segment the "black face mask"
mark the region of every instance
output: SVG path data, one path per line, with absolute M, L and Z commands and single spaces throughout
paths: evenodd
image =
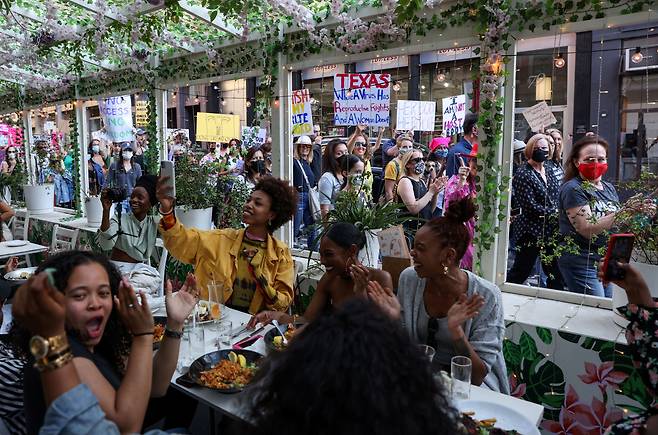
M 532 160 L 536 162 L 542 162 L 546 161 L 548 156 L 548 152 L 546 150 L 538 149 L 534 149 L 532 155 Z
M 266 168 L 265 163 L 263 160 L 257 160 L 252 162 L 251 161 L 250 167 L 252 171 L 252 172 L 257 173 L 263 176 L 266 172 Z
M 222 143 L 221 146 L 222 149 L 227 149 L 229 146 L 229 144 L 227 143 Z

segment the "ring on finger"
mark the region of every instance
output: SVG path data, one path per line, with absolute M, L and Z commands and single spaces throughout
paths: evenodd
M 131 303 L 129 305 L 128 303 L 128 308 L 135 308 L 135 305 Z

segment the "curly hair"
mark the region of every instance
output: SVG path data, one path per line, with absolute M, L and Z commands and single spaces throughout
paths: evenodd
M 441 246 L 454 248 L 456 255 L 456 260 L 458 265 L 464 255 L 471 241 L 471 237 L 464 223 L 468 221 L 475 216 L 476 208 L 473 198 L 465 197 L 457 201 L 451 202 L 443 216 L 432 219 L 423 226 L 431 230 L 436 240 Z
M 97 263 L 105 269 L 108 275 L 112 295 L 117 297 L 119 285 L 121 281 L 121 275 L 114 265 L 110 262 L 106 256 L 89 251 L 64 251 L 48 257 L 38 268 L 35 273 L 39 273 L 48 268 L 55 268 L 53 275 L 57 289 L 63 293 L 68 284 L 69 279 L 76 267 L 93 263 Z M 125 362 L 129 353 L 132 339 L 128 330 L 120 320 L 113 301 L 113 307 L 103 333 L 100 343 L 95 347 L 94 352 L 101 355 L 114 364 L 119 373 L 125 373 Z M 29 341 L 32 334 L 14 321 L 11 328 L 11 332 L 16 350 L 28 358 L 32 358 L 29 348 Z M 76 336 L 78 332 L 67 328 L 67 333 Z
M 254 191 L 262 191 L 270 197 L 271 201 L 271 209 L 275 215 L 268 227 L 269 232 L 271 233 L 280 227 L 291 219 L 296 211 L 297 207 L 298 196 L 296 190 L 291 186 L 289 182 L 281 179 L 270 176 L 266 176 L 261 178 L 255 186 Z
M 439 383 L 434 381 L 430 365 L 402 327 L 366 300 L 356 298 L 345 303 L 338 311 L 319 318 L 307 326 L 291 343 L 287 349 L 272 356 L 258 372 L 259 382 L 255 382 L 251 420 L 255 423 L 254 434 L 270 434 L 275 427 L 280 433 L 326 435 L 332 434 L 353 435 L 371 433 L 382 435 L 394 434 L 421 435 L 432 433 L 455 434 L 457 413 L 448 400 L 447 393 Z

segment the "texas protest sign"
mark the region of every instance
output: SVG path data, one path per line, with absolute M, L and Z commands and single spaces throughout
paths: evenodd
M 353 74 L 342 73 L 334 75 L 334 124 L 338 126 L 345 126 L 363 124 L 370 126 L 381 126 L 385 127 L 390 125 L 390 85 L 391 79 L 390 74 L 357 73 Z
M 124 96 L 110 97 L 98 101 L 100 113 L 103 119 L 106 133 L 110 141 L 117 142 L 133 141 L 133 126 L 131 98 L 128 94 Z
M 463 94 L 442 99 L 443 108 L 442 133 L 443 136 L 450 136 L 463 133 L 463 124 L 466 113 L 466 96 Z
M 312 111 L 310 93 L 308 89 L 294 90 L 291 97 L 292 125 L 292 130 L 293 136 L 308 135 L 313 133 Z

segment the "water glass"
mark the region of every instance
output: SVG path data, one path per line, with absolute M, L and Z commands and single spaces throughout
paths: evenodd
M 205 332 L 204 328 L 199 325 L 187 328 L 187 333 L 189 338 L 188 345 L 188 354 L 192 360 L 192 361 L 200 356 L 205 355 Z
M 228 320 L 219 322 L 219 330 L 218 347 L 230 347 L 232 335 L 233 331 L 232 322 Z
M 462 356 L 456 356 L 451 359 L 451 376 L 452 380 L 451 387 L 451 395 L 454 401 L 462 400 L 466 400 L 470 398 L 472 363 L 469 357 Z
M 431 364 L 433 360 L 435 354 L 435 350 L 433 347 L 426 345 L 422 344 L 418 346 L 422 354 L 426 356 Z

